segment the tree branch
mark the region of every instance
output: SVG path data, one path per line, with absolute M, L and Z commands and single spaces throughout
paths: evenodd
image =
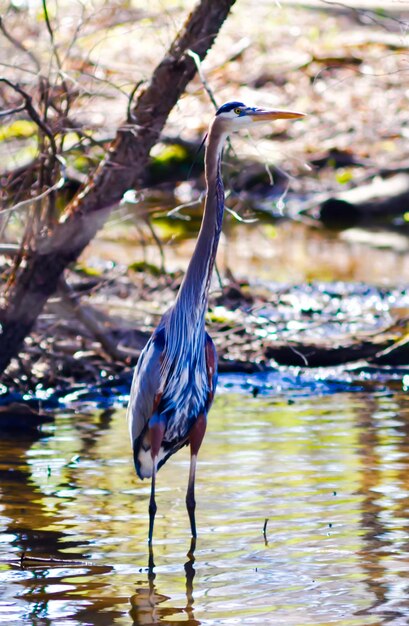
M 41 68 L 38 60 L 33 53 L 28 50 L 21 42 L 10 34 L 6 28 L 3 18 L 0 15 L 0 29 L 4 36 L 18 49 L 24 53 L 30 58 L 34 65 L 38 74 Z
M 32 97 L 23 89 L 17 84 L 3 77 L 0 81 L 6 84 L 15 91 L 20 94 L 23 98 L 25 103 L 24 107 L 31 118 L 34 121 L 47 137 L 49 141 L 53 157 L 56 158 L 57 154 L 57 147 L 55 141 L 54 136 L 50 128 L 47 123 L 43 120 L 35 108 L 32 103 Z
M 125 191 L 138 185 L 143 179 L 151 148 L 156 142 L 171 110 L 196 72 L 196 66 L 188 51 L 192 50 L 202 60 L 212 45 L 235 0 L 201 0 L 189 17 L 162 60 L 153 72 L 150 82 L 142 92 L 131 112 L 133 124 L 126 123 L 119 129 L 105 159 L 94 175 L 68 206 L 57 226 L 50 232 L 42 232 L 31 245 L 25 257 L 25 263 L 20 269 L 7 293 L 7 297 L 0 310 L 0 372 L 4 371 L 10 361 L 18 352 L 24 339 L 31 330 L 48 297 L 55 292 L 61 275 L 67 266 L 76 260 L 100 227 L 104 224 L 111 207 L 121 199 Z

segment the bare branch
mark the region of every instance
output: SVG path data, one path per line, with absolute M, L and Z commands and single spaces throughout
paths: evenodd
M 23 104 L 19 106 L 12 109 L 11 109 L 0 111 L 0 117 L 5 117 L 16 113 L 22 111 L 26 109 L 26 104 Z
M 101 345 L 109 357 L 114 360 L 122 360 L 125 356 L 124 352 L 119 349 L 116 342 L 111 335 L 109 331 L 100 324 L 95 315 L 91 307 L 85 305 L 81 305 L 78 298 L 70 285 L 62 277 L 59 282 L 58 289 L 62 296 L 63 302 L 74 314 L 77 318 L 97 340 Z
M 40 72 L 41 68 L 40 64 L 38 60 L 33 53 L 26 48 L 23 44 L 9 33 L 5 26 L 3 18 L 0 15 L 0 29 L 4 36 L 18 49 L 28 55 L 31 60 L 35 66 L 38 74 Z
M 127 120 L 129 123 L 133 123 L 136 121 L 133 118 L 132 110 L 133 102 L 135 95 L 140 86 L 146 81 L 142 80 L 141 80 L 136 83 L 136 84 L 129 95 L 127 109 Z
M 188 50 L 187 53 L 193 60 L 195 64 L 201 81 L 206 91 L 209 96 L 210 100 L 214 106 L 217 112 L 218 106 L 213 93 L 207 81 L 202 69 L 200 56 L 192 50 Z
M 55 159 L 57 156 L 57 148 L 53 134 L 49 126 L 43 120 L 40 115 L 35 108 L 32 103 L 32 97 L 24 90 L 18 85 L 3 77 L 0 81 L 6 84 L 22 96 L 25 102 L 25 108 L 31 118 L 39 127 L 47 137 L 49 140 L 53 156 Z
M 20 202 L 11 207 L 8 207 L 0 211 L 0 219 L 4 216 L 13 212 L 20 210 L 37 202 L 43 199 L 55 191 L 59 189 L 63 186 L 65 181 L 64 177 L 61 177 L 58 182 L 51 187 L 47 189 L 43 192 L 36 196 Z
M 62 64 L 55 41 L 54 33 L 49 16 L 48 11 L 47 4 L 46 0 L 42 0 L 42 3 L 45 21 L 50 38 L 54 57 L 55 58 L 61 80 L 65 93 L 66 103 L 66 107 L 65 114 L 67 115 L 69 111 L 71 103 L 70 92 L 64 76 Z
M 359 22 L 364 18 L 389 32 L 390 29 L 388 29 L 384 22 L 387 19 L 402 27 L 406 32 L 408 28 L 408 22 L 404 20 L 387 13 L 382 14 L 377 10 L 366 8 L 358 8 L 341 1 L 333 0 L 320 0 L 323 4 L 334 7 L 335 6 L 355 14 Z

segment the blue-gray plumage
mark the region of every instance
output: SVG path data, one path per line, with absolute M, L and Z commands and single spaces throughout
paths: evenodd
M 303 114 L 287 111 L 270 111 L 248 107 L 240 102 L 229 102 L 220 107 L 209 129 L 205 157 L 205 173 L 207 188 L 203 218 L 195 249 L 174 304 L 165 313 L 141 354 L 134 375 L 127 415 L 136 471 L 140 479 L 152 477 L 150 506 L 149 544 L 152 540 L 154 518 L 156 513 L 155 490 L 156 472 L 168 458 L 183 446 L 189 444 L 191 449 L 191 462 L 186 500 L 191 525 L 192 537 L 196 536 L 194 486 L 197 455 L 205 433 L 207 416 L 213 400 L 217 379 L 217 357 L 214 345 L 205 328 L 205 315 L 208 304 L 208 295 L 222 224 L 224 208 L 224 192 L 221 171 L 221 153 L 228 133 L 250 126 L 254 123 L 284 118 L 300 118 Z

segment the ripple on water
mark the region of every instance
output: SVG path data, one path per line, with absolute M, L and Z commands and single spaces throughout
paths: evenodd
M 181 450 L 159 473 L 157 494 L 158 512 L 155 525 L 154 572 L 147 572 L 147 513 L 150 485 L 134 476 L 123 410 L 118 410 L 109 421 L 99 419 L 98 410 L 92 415 L 56 414 L 56 422 L 37 442 L 0 441 L 0 459 L 2 475 L 0 510 L 0 584 L 7 589 L 0 602 L 0 623 L 60 625 L 180 623 L 214 625 L 242 624 L 376 626 L 409 621 L 407 548 L 409 475 L 408 434 L 408 402 L 405 395 L 357 391 L 353 393 L 313 394 L 294 397 L 289 405 L 287 395 L 254 398 L 247 395 L 219 394 L 210 417 L 208 431 L 199 459 L 197 482 L 197 520 L 200 534 L 193 562 L 186 557 L 190 533 L 184 502 L 189 463 L 188 449 Z

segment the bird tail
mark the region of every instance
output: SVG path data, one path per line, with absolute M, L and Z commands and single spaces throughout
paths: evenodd
M 151 454 L 151 448 L 150 443 L 147 438 L 142 436 L 135 440 L 133 448 L 134 462 L 136 473 L 141 480 L 152 477 L 153 469 L 153 462 Z M 180 441 L 174 444 L 165 443 L 159 450 L 157 465 L 157 469 L 160 469 L 171 455 L 175 453 L 182 447 L 188 443 L 187 437 L 186 440 Z
M 138 476 L 142 480 L 145 478 L 151 478 L 153 471 L 153 462 L 150 449 L 145 450 L 141 448 L 136 452 L 134 449 L 134 459 L 135 469 Z

